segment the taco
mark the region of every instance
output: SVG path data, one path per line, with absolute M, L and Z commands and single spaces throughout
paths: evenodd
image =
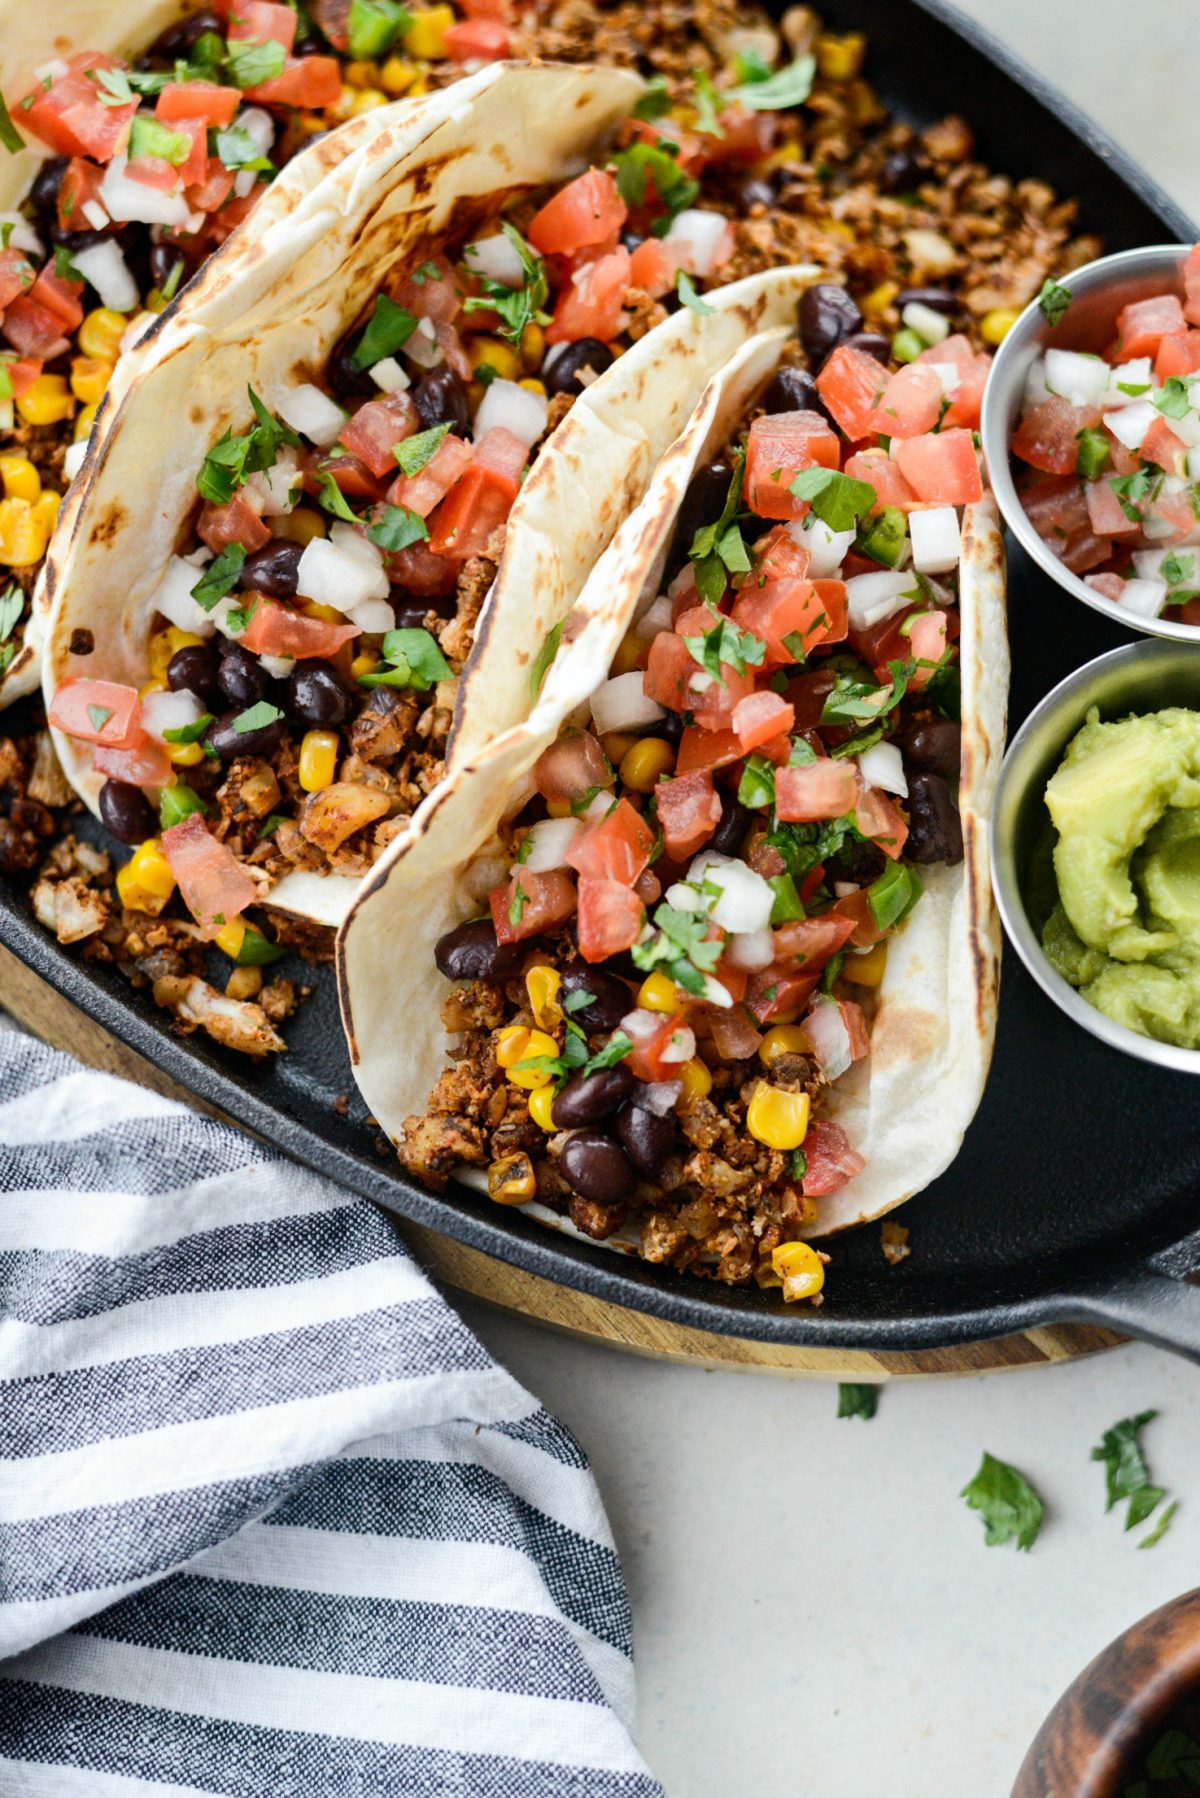
M 359 122 L 370 133 L 313 181 L 307 157 L 285 169 L 247 231 L 206 269 L 151 335 L 90 457 L 82 495 L 50 550 L 47 581 L 53 592 L 44 692 L 64 769 L 79 795 L 139 854 L 119 889 L 127 906 L 179 891 L 200 926 L 216 934 L 257 899 L 325 925 L 339 922 L 360 879 L 440 776 L 528 713 L 532 649 L 555 630 L 692 405 L 688 382 L 793 303 L 799 285 L 759 275 L 678 313 L 634 343 L 625 325 L 629 250 L 611 250 L 628 213 L 612 173 L 595 164 L 642 87 L 622 71 L 496 65 L 438 94 Z
M 438 1188 L 456 1175 L 560 1225 L 636 1248 L 649 1260 L 731 1282 L 781 1286 L 787 1300 L 819 1296 L 825 1258 L 807 1241 L 881 1215 L 933 1180 L 952 1161 L 984 1088 L 996 1016 L 999 939 L 988 879 L 985 825 L 1003 741 L 1008 671 L 1002 540 L 972 438 L 978 400 L 965 339 L 891 370 L 853 344 L 836 347 L 813 382 L 788 331 L 762 332 L 715 378 L 584 590 L 620 591 L 620 603 L 557 656 L 535 712 L 435 794 L 366 883 L 338 940 L 342 1005 L 359 1086 L 411 1174 Z

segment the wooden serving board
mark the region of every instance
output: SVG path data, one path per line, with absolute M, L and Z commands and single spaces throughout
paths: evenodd
M 1053 1326 L 1002 1339 L 935 1350 L 888 1352 L 814 1349 L 778 1345 L 725 1336 L 678 1325 L 591 1297 L 505 1264 L 428 1229 L 401 1221 L 398 1227 L 420 1262 L 439 1283 L 580 1339 L 674 1362 L 799 1378 L 870 1381 L 977 1373 L 1057 1362 L 1113 1347 L 1125 1340 L 1112 1332 L 1086 1325 Z M 218 1116 L 67 1001 L 0 946 L 0 1004 L 28 1030 L 88 1065 L 123 1076 Z

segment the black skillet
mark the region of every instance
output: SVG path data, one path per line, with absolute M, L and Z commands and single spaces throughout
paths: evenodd
M 341 1185 L 522 1268 L 604 1298 L 712 1332 L 827 1348 L 916 1349 L 994 1337 L 1065 1319 L 1105 1323 L 1200 1359 L 1200 1295 L 1183 1278 L 1200 1260 L 1200 1085 L 1113 1052 L 1071 1025 L 1036 989 L 1013 954 L 1006 957 L 996 1058 L 982 1107 L 951 1170 L 900 1214 L 911 1230 L 912 1256 L 895 1270 L 884 1262 L 875 1225 L 836 1241 L 823 1309 L 786 1308 L 772 1295 L 684 1278 L 553 1232 L 461 1188 L 437 1198 L 403 1178 L 366 1125 L 344 1048 L 328 969 L 316 976 L 317 992 L 289 1026 L 289 1053 L 257 1068 L 201 1039 L 172 1037 L 165 1017 L 113 972 L 66 953 L 34 923 L 25 892 L 0 883 L 0 940 L 66 997 L 188 1089 Z M 1037 176 L 1083 201 L 1082 225 L 1103 235 L 1107 248 L 1193 239 L 1196 228 L 1091 123 L 990 38 L 939 0 L 828 0 L 819 8 L 832 29 L 867 33 L 870 77 L 891 109 L 919 125 L 957 110 L 973 124 L 982 160 L 1017 176 Z M 1117 629 L 1060 593 L 1022 558 L 1014 555 L 1010 579 L 1014 725 L 1070 669 L 1125 640 Z M 937 1094 L 929 1095 L 929 1124 L 937 1127 Z M 332 1109 L 339 1094 L 350 1097 L 345 1117 Z M 397 1022 L 397 1053 L 404 1053 L 402 1015 Z

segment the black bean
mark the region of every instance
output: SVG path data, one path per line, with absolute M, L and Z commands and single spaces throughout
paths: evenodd
M 329 728 L 342 724 L 351 713 L 353 698 L 334 669 L 319 661 L 305 661 L 296 667 L 286 682 L 285 709 L 295 721 L 307 727 Z
M 900 734 L 898 740 L 905 762 L 916 771 L 935 773 L 947 778 L 957 777 L 960 767 L 961 727 L 958 722 L 946 719 L 929 721 L 910 725 Z
M 136 845 L 155 835 L 158 828 L 158 820 L 141 789 L 131 784 L 109 778 L 102 787 L 99 796 L 99 808 L 102 822 L 111 834 L 124 843 Z
M 183 264 L 183 271 L 177 279 L 176 292 L 187 278 L 186 260 L 177 248 L 168 243 L 152 244 L 149 255 L 149 271 L 153 285 L 161 291 L 172 279 L 176 267 Z
M 810 372 L 788 363 L 778 369 L 763 397 L 764 408 L 768 414 L 792 411 L 814 411 L 820 414 L 835 431 L 841 430 L 817 388 L 815 380 Z
M 747 212 L 757 205 L 768 207 L 775 206 L 776 190 L 772 183 L 759 177 L 750 177 L 741 183 L 737 191 L 738 204 L 740 209 Z
M 116 233 L 117 228 L 111 224 L 100 231 L 88 228 L 70 229 L 59 225 L 56 217 L 46 222 L 46 234 L 51 244 L 74 254 L 98 245 Z
M 184 646 L 172 656 L 167 669 L 167 684 L 172 691 L 190 691 L 207 704 L 216 696 L 216 661 L 211 647 L 206 644 Z
M 30 200 L 36 213 L 57 220 L 57 201 L 60 184 L 69 161 L 67 157 L 49 158 L 41 165 L 30 190 Z
M 447 422 L 457 434 L 465 436 L 469 432 L 470 408 L 466 387 L 459 375 L 451 368 L 445 366 L 428 371 L 413 386 L 410 393 L 423 429 L 430 429 Z
M 734 795 L 726 795 L 722 802 L 721 816 L 715 831 L 706 847 L 717 853 L 732 856 L 737 855 L 743 844 L 754 816 L 753 812 L 739 802 Z
M 885 194 L 907 193 L 916 189 L 929 173 L 929 166 L 919 155 L 910 150 L 902 150 L 889 155 L 883 165 L 880 176 L 880 187 Z
M 231 643 L 224 648 L 218 667 L 216 681 L 219 694 L 231 705 L 245 708 L 264 698 L 268 691 L 270 680 L 259 659 L 241 646 Z
M 630 1094 L 635 1083 L 633 1074 L 623 1062 L 588 1074 L 577 1073 L 570 1077 L 552 1102 L 550 1119 L 559 1129 L 575 1129 L 598 1121 L 614 1112 Z
M 956 295 L 944 288 L 927 286 L 903 289 L 897 296 L 894 303 L 901 312 L 908 303 L 921 304 L 929 309 L 951 317 L 960 311 L 960 303 Z
M 334 395 L 339 401 L 348 402 L 364 397 L 377 397 L 379 391 L 368 370 L 359 371 L 353 367 L 352 356 L 362 332 L 362 327 L 356 327 L 337 343 L 328 361 L 328 379 Z
M 891 343 L 889 338 L 878 332 L 870 331 L 862 331 L 853 334 L 844 340 L 845 347 L 852 348 L 873 357 L 885 365 L 891 359 Z
M 635 1172 L 625 1152 L 614 1139 L 598 1131 L 578 1130 L 566 1141 L 558 1160 L 558 1171 L 580 1197 L 605 1205 L 616 1204 L 632 1195 L 636 1184 Z
M 887 859 L 883 851 L 873 842 L 864 839 L 860 841 L 847 840 L 835 854 L 826 860 L 826 885 L 842 880 L 864 886 L 874 881 L 887 867 Z
M 905 848 L 905 857 L 915 862 L 957 864 L 963 860 L 963 843 L 961 821 L 947 781 L 936 773 L 918 773 L 910 780 L 908 797 L 909 833 Z
M 436 609 L 432 600 L 410 600 L 393 597 L 392 603 L 396 626 L 400 628 L 425 628 L 429 610 Z
M 616 1118 L 616 1131 L 625 1152 L 638 1170 L 649 1177 L 655 1175 L 675 1147 L 677 1135 L 676 1121 L 673 1113 L 661 1116 L 637 1103 L 636 1098 L 622 1107 Z
M 225 29 L 225 24 L 215 13 L 201 10 L 165 29 L 151 46 L 147 54 L 147 60 L 158 59 L 170 62 L 187 59 L 189 53 L 200 37 L 209 32 L 221 35 Z
M 453 980 L 486 980 L 501 983 L 515 977 L 519 972 L 528 943 L 499 944 L 490 918 L 481 918 L 459 925 L 442 936 L 435 947 L 435 962 L 442 974 Z
M 800 338 L 812 365 L 819 367 L 835 347 L 863 328 L 863 315 L 844 287 L 831 283 L 818 283 L 806 289 L 799 303 L 798 313 Z
M 678 745 L 681 740 L 683 729 L 682 714 L 668 709 L 662 718 L 645 727 L 645 734 L 661 738 L 674 745 Z
M 579 395 L 587 384 L 579 378 L 583 371 L 590 370 L 598 377 L 612 364 L 613 356 L 607 345 L 595 338 L 581 338 L 560 350 L 548 367 L 543 369 L 541 377 L 549 395 L 564 394 Z
M 237 707 L 224 713 L 209 727 L 205 739 L 223 762 L 242 757 L 268 757 L 279 744 L 283 734 L 283 720 L 275 720 L 259 728 L 239 731 L 234 726 L 243 708 Z
M 238 573 L 238 584 L 241 589 L 261 592 L 276 598 L 290 598 L 296 595 L 298 588 L 298 570 L 304 547 L 298 543 L 281 538 L 274 539 L 248 557 Z
M 632 231 L 627 231 L 621 233 L 621 244 L 632 254 L 645 240 L 644 236 Z
M 562 975 L 559 1003 L 570 1018 L 588 1032 L 610 1031 L 616 1029 L 622 1018 L 631 1010 L 632 1002 L 628 987 L 614 975 L 598 969 L 574 966 L 565 970 Z M 575 1009 L 565 1006 L 568 996 L 583 991 L 589 996 L 588 1003 Z
M 728 462 L 720 460 L 699 467 L 690 481 L 677 515 L 672 551 L 667 564 L 668 579 L 686 561 L 697 531 L 719 519 L 728 497 L 733 470 Z

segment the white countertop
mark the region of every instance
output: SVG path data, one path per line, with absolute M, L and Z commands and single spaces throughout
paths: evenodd
M 1195 1583 L 1200 1550 L 1200 1372 L 1140 1346 L 1069 1365 L 885 1389 L 873 1422 L 837 1421 L 834 1387 L 665 1366 L 577 1344 L 472 1304 L 467 1316 L 505 1363 L 579 1434 L 600 1478 L 631 1588 L 636 1628 L 642 1749 L 674 1798 L 1006 1798 L 1027 1745 L 1061 1688 L 1122 1627 Z M 1079 101 L 1199 218 L 1200 170 L 1195 122 L 1200 95 L 1194 9 L 1173 0 L 1023 0 L 966 0 L 965 7 Z M 1089 1451 L 1113 1421 L 1153 1406 L 1162 1413 L 1144 1437 L 1154 1478 L 1183 1500 L 1171 1531 L 1153 1552 L 1139 1553 L 1116 1513 L 1105 1517 L 1103 1469 L 1089 1462 Z M 1032 1554 L 984 1546 L 981 1522 L 957 1497 L 986 1450 L 1023 1468 L 1046 1499 L 1048 1519 Z

